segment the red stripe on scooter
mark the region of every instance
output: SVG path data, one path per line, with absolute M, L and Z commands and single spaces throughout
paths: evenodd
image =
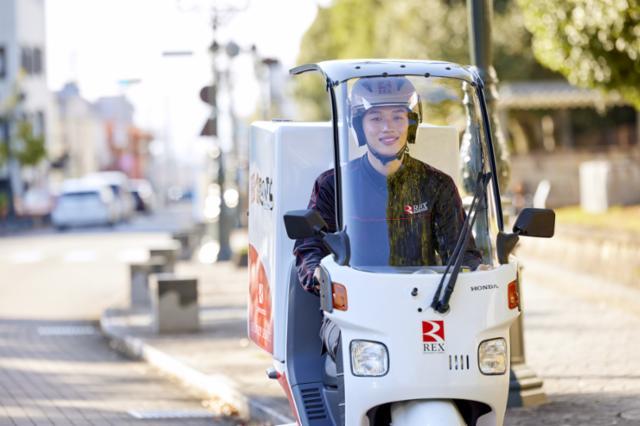
M 293 397 L 292 392 L 285 373 L 280 373 L 277 380 L 284 390 L 287 397 L 289 401 L 290 408 L 296 420 L 296 423 L 300 426 L 301 424 L 298 414 L 294 398 Z
M 250 297 L 248 311 L 248 319 L 249 337 L 253 341 L 260 347 L 270 353 L 273 353 L 273 326 L 270 287 L 265 269 L 256 249 L 251 245 L 249 245 L 249 287 Z

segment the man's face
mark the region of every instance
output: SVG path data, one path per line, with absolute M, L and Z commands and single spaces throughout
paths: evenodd
M 363 120 L 363 129 L 368 143 L 374 150 L 383 155 L 394 155 L 403 147 L 407 140 L 409 122 L 408 117 L 408 112 L 406 108 L 397 106 L 384 106 L 380 107 L 375 107 L 365 113 Z

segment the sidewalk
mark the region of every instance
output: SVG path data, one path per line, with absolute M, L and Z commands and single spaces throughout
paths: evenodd
M 530 259 L 524 273 L 523 293 L 527 363 L 544 381 L 549 403 L 539 407 L 509 409 L 504 425 L 521 426 L 548 425 L 640 425 L 640 292 Z M 112 339 L 114 348 L 145 360 L 217 404 L 222 411 L 270 424 L 291 423 L 291 415 L 284 393 L 276 382 L 266 378 L 265 370 L 272 365 L 270 357 L 246 339 L 247 271 L 226 263 L 211 266 L 183 263 L 176 268 L 180 274 L 199 276 L 202 331 L 196 334 L 159 336 L 150 331 L 150 318 L 145 312 L 114 309 L 106 310 L 101 322 L 103 332 Z
M 243 418 L 275 424 L 291 423 L 288 401 L 277 382 L 268 379 L 265 372 L 272 365 L 271 356 L 246 339 L 246 303 L 248 291 L 247 268 L 238 268 L 228 262 L 214 265 L 205 265 L 184 262 L 177 265 L 176 272 L 181 275 L 198 277 L 201 331 L 193 334 L 159 335 L 151 331 L 151 318 L 148 311 L 118 308 L 108 309 L 101 318 L 101 327 L 104 334 L 111 339 L 113 348 L 131 357 L 143 359 L 165 374 L 181 382 L 200 396 L 209 400 L 225 414 L 236 414 Z

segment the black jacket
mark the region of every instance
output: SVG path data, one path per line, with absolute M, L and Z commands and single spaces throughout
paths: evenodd
M 347 229 L 352 246 L 361 249 L 352 251 L 351 265 L 392 265 L 396 266 L 435 265 L 447 262 L 454 250 L 465 216 L 460 197 L 452 179 L 444 173 L 407 155 L 398 171 L 388 176 L 383 176 L 375 170 L 364 155 L 347 165 L 348 179 L 343 178 L 346 185 L 354 185 L 354 190 L 348 192 L 352 197 L 344 202 L 350 203 L 347 209 L 353 216 L 350 221 L 351 229 Z M 300 282 L 306 290 L 314 292 L 313 273 L 320 262 L 329 252 L 319 238 L 308 238 L 295 241 L 294 250 Z M 321 174 L 315 181 L 308 207 L 317 210 L 326 222 L 330 232 L 336 232 L 335 203 L 335 170 L 331 169 Z M 473 268 L 481 263 L 481 257 L 472 238 L 465 253 L 465 264 Z

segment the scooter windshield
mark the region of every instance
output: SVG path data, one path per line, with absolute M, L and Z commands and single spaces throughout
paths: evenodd
M 375 271 L 386 270 L 411 273 L 429 267 L 445 264 L 453 254 L 466 214 L 466 201 L 475 193 L 479 173 L 489 170 L 479 105 L 474 87 L 460 79 L 429 76 L 380 76 L 348 80 L 335 87 L 340 154 L 342 222 L 350 241 L 350 266 L 363 270 Z M 493 253 L 490 241 L 490 219 L 485 201 L 466 250 L 463 264 L 473 269 L 480 263 L 492 263 Z

